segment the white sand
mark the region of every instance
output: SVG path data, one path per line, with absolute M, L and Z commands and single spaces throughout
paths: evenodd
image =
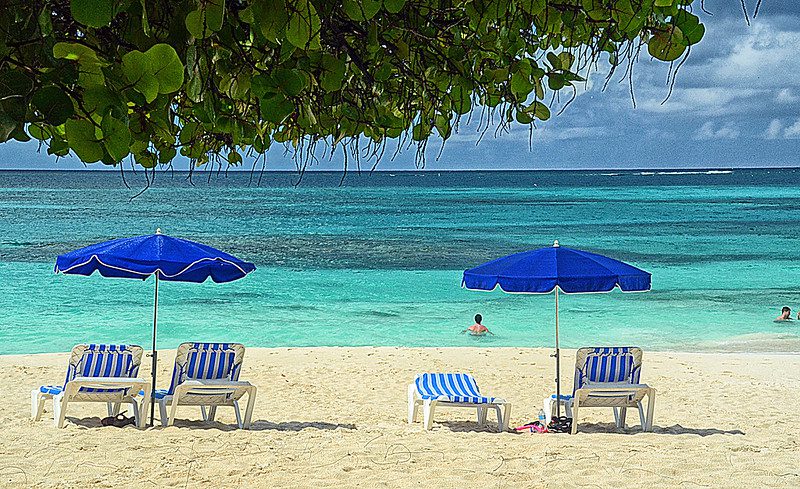
M 484 392 L 512 401 L 511 427 L 534 419 L 552 385 L 553 365 L 548 350 L 513 348 L 474 349 L 344 348 L 252 349 L 248 349 L 241 378 L 259 386 L 252 431 L 234 430 L 232 409 L 221 408 L 216 423 L 203 424 L 197 407 L 180 408 L 177 427 L 148 429 L 100 427 L 104 404 L 77 404 L 70 406 L 66 429 L 53 428 L 50 403 L 43 421 L 29 420 L 30 389 L 43 383 L 62 382 L 68 354 L 55 354 L 0 357 L 0 424 L 3 442 L 0 446 L 0 484 L 18 487 L 204 487 L 482 487 L 800 487 L 800 355 L 645 353 L 642 380 L 658 390 L 653 433 L 639 433 L 637 412 L 629 410 L 627 430 L 615 429 L 611 409 L 583 409 L 579 435 L 495 433 L 491 424 L 484 430 L 476 428 L 473 410 L 439 408 L 432 432 L 406 424 L 406 386 L 420 370 L 473 372 Z M 571 391 L 573 352 L 564 352 L 564 388 Z M 160 354 L 161 386 L 166 383 L 174 352 Z M 140 375 L 150 375 L 145 364 Z

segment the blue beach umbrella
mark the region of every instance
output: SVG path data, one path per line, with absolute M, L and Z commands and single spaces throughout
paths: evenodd
M 498 287 L 504 292 L 520 294 L 546 294 L 555 291 L 555 348 L 556 370 L 556 395 L 560 400 L 560 365 L 558 301 L 559 291 L 567 294 L 578 293 L 606 293 L 618 288 L 624 292 L 640 292 L 649 291 L 651 287 L 651 274 L 645 271 L 617 260 L 589 252 L 559 246 L 557 239 L 553 246 L 514 254 L 499 258 L 465 271 L 463 275 L 462 286 L 470 290 L 491 291 Z M 557 403 L 557 415 L 560 415 L 560 403 Z
M 156 234 L 117 239 L 95 244 L 58 256 L 55 267 L 55 273 L 71 274 L 88 276 L 96 271 L 104 277 L 129 278 L 145 280 L 151 276 L 155 276 L 152 351 L 152 368 L 153 396 L 155 392 L 157 357 L 156 345 L 159 281 L 169 281 L 201 283 L 210 278 L 217 283 L 230 282 L 244 277 L 255 269 L 254 264 L 243 261 L 233 256 L 206 245 L 191 241 L 165 235 L 158 229 Z M 151 425 L 154 417 L 154 402 L 151 402 Z

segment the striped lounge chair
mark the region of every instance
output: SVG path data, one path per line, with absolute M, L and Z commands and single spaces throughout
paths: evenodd
M 204 421 L 214 421 L 217 406 L 230 406 L 234 408 L 238 426 L 246 429 L 250 427 L 256 392 L 256 387 L 247 382 L 239 380 L 245 348 L 241 343 L 183 343 L 178 347 L 169 389 L 156 389 L 155 398 L 159 406 L 162 426 L 171 426 L 174 422 L 177 406 L 181 405 L 200 406 Z M 242 420 L 238 402 L 245 394 L 249 395 L 244 420 Z M 167 412 L 167 404 L 172 406 L 168 417 Z
M 642 431 L 651 431 L 652 427 L 655 399 L 655 389 L 640 383 L 642 360 L 642 350 L 637 347 L 593 347 L 579 349 L 576 354 L 576 358 L 573 395 L 561 395 L 561 401 L 568 417 L 572 417 L 572 435 L 577 432 L 579 407 L 613 407 L 616 426 L 624 429 L 627 407 L 636 407 L 639 412 Z M 544 410 L 549 424 L 553 408 L 556 404 L 556 396 L 552 395 L 544 400 Z M 648 399 L 648 408 L 645 416 L 642 401 L 646 395 Z
M 496 410 L 498 421 L 498 432 L 507 431 L 511 405 L 503 399 L 483 396 L 480 392 L 475 380 L 471 375 L 462 373 L 424 373 L 417 375 L 413 383 L 408 386 L 408 422 L 412 425 L 416 420 L 419 408 L 423 407 L 423 425 L 425 430 L 430 430 L 432 426 L 434 410 L 437 405 L 443 406 L 476 408 L 478 425 L 482 426 L 486 423 L 487 412 L 490 408 Z
M 107 402 L 109 416 L 118 414 L 122 403 L 131 403 L 137 427 L 143 427 L 144 420 L 142 414 L 146 411 L 151 389 L 150 382 L 144 379 L 136 378 L 141 362 L 143 350 L 140 346 L 133 345 L 78 344 L 72 349 L 68 365 L 66 377 L 62 385 L 44 385 L 31 391 L 31 414 L 33 419 L 38 421 L 43 413 L 45 400 L 53 399 L 54 424 L 61 429 L 64 425 L 67 406 L 71 402 Z

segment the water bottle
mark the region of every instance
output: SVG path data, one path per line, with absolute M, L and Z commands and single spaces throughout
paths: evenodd
M 546 421 L 546 417 L 544 411 L 540 409 L 538 416 L 538 420 L 543 430 L 547 429 Z

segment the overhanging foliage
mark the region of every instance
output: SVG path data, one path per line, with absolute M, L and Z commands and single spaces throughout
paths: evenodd
M 548 120 L 554 102 L 571 97 L 587 72 L 606 64 L 610 73 L 620 66 L 629 71 L 644 47 L 652 57 L 669 62 L 679 59 L 704 36 L 704 27 L 692 10 L 692 0 L 56 0 L 8 3 L 0 12 L 0 141 L 38 139 L 45 143 L 49 154 L 63 156 L 72 152 L 85 163 L 117 164 L 129 157 L 146 169 L 169 163 L 180 153 L 201 166 L 214 159 L 240 165 L 247 153 L 261 155 L 274 143 L 288 144 L 302 167 L 314 159 L 319 142 L 331 153 L 341 147 L 346 156 L 380 157 L 391 139 L 403 148 L 415 144 L 420 159 L 429 137 L 449 138 L 460 116 L 478 108 L 484 127 Z

